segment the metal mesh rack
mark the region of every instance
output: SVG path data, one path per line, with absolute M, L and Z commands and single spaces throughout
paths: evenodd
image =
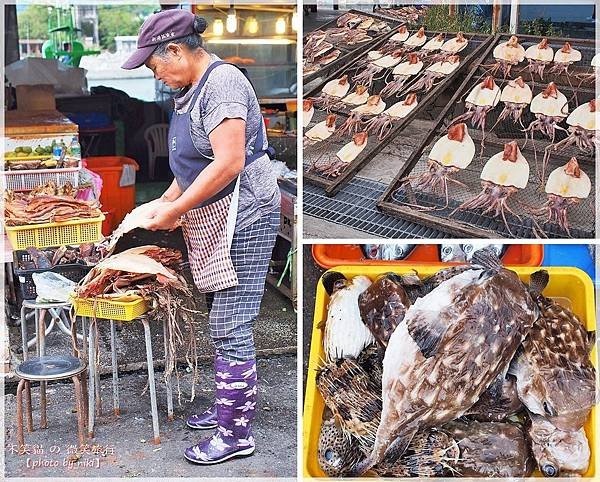
M 305 184 L 303 194 L 303 204 L 304 214 L 353 228 L 378 237 L 394 239 L 409 238 L 450 238 L 449 234 L 444 232 L 390 216 L 379 211 L 376 206 L 376 201 L 383 192 L 386 186 L 382 183 L 359 177 L 355 177 L 341 189 L 335 198 L 331 198 L 319 187 Z
M 359 43 L 352 45 L 334 38 L 328 37 L 325 40 L 331 43 L 335 49 L 340 49 L 340 54 L 338 58 L 329 64 L 325 65 L 317 71 L 303 76 L 303 84 L 306 85 L 320 78 L 326 78 L 333 72 L 346 65 L 353 60 L 356 56 L 369 49 L 373 44 L 386 37 L 393 35 L 393 31 L 400 27 L 404 23 L 398 20 L 387 18 L 366 12 L 355 10 L 350 10 L 346 13 L 353 13 L 365 17 L 371 17 L 378 21 L 384 21 L 389 25 L 389 29 L 385 29 L 377 34 L 367 32 L 368 35 L 372 36 L 372 40 Z M 341 16 L 321 26 L 319 30 L 327 31 L 328 29 L 337 28 L 337 21 Z M 304 43 L 306 43 L 308 35 L 304 35 Z
M 426 93 L 417 93 L 418 105 L 412 112 L 402 119 L 396 120 L 392 129 L 381 141 L 376 135 L 370 134 L 367 146 L 359 156 L 347 165 L 338 177 L 329 177 L 313 172 L 307 172 L 306 167 L 328 159 L 334 159 L 338 150 L 345 144 L 351 141 L 351 135 L 340 139 L 336 134 L 324 142 L 317 143 L 313 146 L 307 146 L 304 150 L 305 168 L 304 177 L 306 181 L 324 188 L 328 195 L 333 195 L 361 169 L 375 157 L 389 142 L 393 141 L 408 124 L 415 118 L 450 85 L 459 74 L 467 68 L 474 59 L 478 57 L 494 37 L 481 34 L 464 34 L 469 41 L 466 48 L 460 52 L 461 64 L 459 68 L 445 78 Z M 425 67 L 421 73 L 413 78 L 406 84 L 400 97 L 391 97 L 384 99 L 388 107 L 401 100 L 411 91 L 412 87 L 424 75 Z M 351 78 L 356 66 L 345 66 L 330 77 L 327 81 L 335 79 L 347 74 Z M 385 78 L 374 81 L 370 93 L 380 92 L 385 85 Z M 338 109 L 334 112 L 339 116 L 338 127 L 349 115 L 349 110 Z M 325 119 L 325 113 L 317 110 L 309 127 Z M 367 51 L 356 59 L 357 63 L 366 58 Z M 426 32 L 429 39 L 441 32 Z M 316 93 L 316 89 L 304 96 L 309 97 Z M 447 38 L 452 35 L 448 33 Z
M 470 121 L 466 121 L 471 136 L 475 142 L 477 154 L 469 167 L 457 173 L 453 178 L 466 185 L 449 184 L 449 202 L 447 208 L 445 195 L 438 193 L 414 192 L 406 187 L 405 178 L 417 176 L 425 171 L 429 153 L 434 142 L 446 133 L 450 122 L 465 111 L 464 99 L 475 85 L 486 75 L 493 47 L 508 36 L 498 34 L 481 61 L 471 72 L 438 118 L 434 126 L 417 149 L 411 155 L 379 201 L 378 206 L 385 212 L 432 227 L 441 227 L 459 236 L 532 238 L 537 237 L 563 238 L 569 235 L 558 226 L 547 223 L 545 218 L 533 215 L 533 211 L 542 207 L 546 200 L 540 172 L 545 149 L 551 142 L 537 132 L 534 139 L 527 142 L 522 127 L 508 119 L 496 125 L 492 131 L 485 134 L 485 145 L 479 157 L 483 133 L 472 128 Z M 516 139 L 524 156 L 530 164 L 530 175 L 528 185 L 508 198 L 508 204 L 519 217 L 506 213 L 508 230 L 502 219 L 482 214 L 482 209 L 461 210 L 451 214 L 461 203 L 476 196 L 482 189 L 479 177 L 484 164 L 493 155 L 502 151 L 504 144 Z M 592 192 L 589 198 L 569 208 L 570 236 L 576 238 L 592 238 L 595 234 L 595 200 Z M 545 178 L 554 169 L 565 164 L 573 156 L 577 157 L 581 167 L 595 185 L 594 154 L 586 154 L 573 146 L 556 152 L 552 151 L 545 172 Z M 544 81 L 553 80 L 569 101 L 570 113 L 577 106 L 594 98 L 594 91 L 583 87 L 575 88 L 563 83 L 565 76 L 556 76 L 552 79 L 545 76 Z M 487 129 L 495 125 L 504 104 L 500 103 L 487 115 Z M 571 44 L 582 51 L 584 59 L 589 57 L 585 41 L 572 40 Z M 519 37 L 521 43 L 526 47 L 540 41 L 538 37 Z M 522 122 L 525 127 L 536 118 L 525 108 Z M 530 83 L 534 97 L 548 84 Z M 497 84 L 501 89 L 510 79 L 496 79 Z M 552 39 L 552 46 L 562 46 L 564 39 Z M 556 143 L 566 136 L 563 132 L 557 132 Z M 514 72 L 512 78 L 523 74 Z

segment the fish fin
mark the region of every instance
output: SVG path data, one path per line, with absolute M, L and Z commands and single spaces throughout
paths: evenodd
M 448 327 L 440 318 L 432 319 L 422 317 L 418 317 L 410 320 L 407 327 L 410 335 L 418 346 L 423 356 L 426 358 L 433 356 L 438 350 L 440 343 Z
M 591 352 L 594 347 L 596 344 L 596 332 L 594 331 L 588 331 L 587 334 L 587 344 L 588 352 Z
M 490 270 L 496 272 L 500 271 L 503 267 L 499 257 L 493 249 L 487 247 L 482 249 L 481 249 L 474 252 L 472 257 L 471 264 L 482 267 L 486 270 Z
M 321 281 L 325 289 L 330 297 L 336 290 L 336 285 L 338 281 L 345 280 L 347 281 L 347 279 L 342 273 L 335 271 L 327 271 L 321 276 Z
M 396 437 L 386 450 L 384 456 L 384 460 L 391 463 L 397 461 L 406 451 L 418 430 L 418 427 L 408 429 L 410 430 L 403 432 L 400 436 Z
M 505 376 L 509 374 L 518 378 L 519 367 L 520 365 L 519 358 L 523 355 L 524 351 L 523 346 L 520 344 L 508 366 Z
M 549 281 L 549 276 L 547 270 L 539 270 L 535 272 L 530 276 L 529 290 L 532 296 L 537 297 L 541 295 L 543 291 L 546 287 Z

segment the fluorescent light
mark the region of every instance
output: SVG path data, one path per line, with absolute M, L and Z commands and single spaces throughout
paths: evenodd
M 254 16 L 250 16 L 246 21 L 245 27 L 248 33 L 254 35 L 258 33 L 259 26 L 257 20 Z
M 206 40 L 207 43 L 218 44 L 233 44 L 256 45 L 260 45 L 264 44 L 269 45 L 289 45 L 295 43 L 295 40 L 289 39 L 281 39 L 277 38 L 273 39 L 265 38 L 249 38 L 227 39 L 212 39 L 210 38 Z
M 213 23 L 213 34 L 218 36 L 222 36 L 224 32 L 224 28 L 223 21 L 220 19 L 216 19 Z
M 298 31 L 299 25 L 299 21 L 298 17 L 297 8 L 294 8 L 293 15 L 292 13 L 291 26 L 293 31 L 296 32 Z
M 234 9 L 229 9 L 226 21 L 226 26 L 227 32 L 232 33 L 234 33 L 237 29 L 237 18 L 236 13 Z
M 276 34 L 281 35 L 282 35 L 286 33 L 287 25 L 286 21 L 284 17 L 279 17 L 276 22 L 275 27 Z

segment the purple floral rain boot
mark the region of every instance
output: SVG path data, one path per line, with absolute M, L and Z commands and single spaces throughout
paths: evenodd
M 216 366 L 216 406 L 218 425 L 217 429 L 212 436 L 185 450 L 184 455 L 189 461 L 199 464 L 216 464 L 237 456 L 243 456 L 252 454 L 256 448 L 251 428 L 251 424 L 255 415 L 257 391 L 256 361 L 254 359 L 242 362 L 230 362 L 217 357 Z
M 210 429 L 218 427 L 216 404 L 213 403 L 213 405 L 199 415 L 194 414 L 189 417 L 186 422 L 187 426 L 193 429 Z

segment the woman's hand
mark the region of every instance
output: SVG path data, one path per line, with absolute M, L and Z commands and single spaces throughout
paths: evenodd
M 154 231 L 159 230 L 173 230 L 179 226 L 182 213 L 176 208 L 175 203 L 169 202 L 158 202 L 153 210 L 149 212 L 146 220 L 142 223 L 142 227 L 148 230 Z

